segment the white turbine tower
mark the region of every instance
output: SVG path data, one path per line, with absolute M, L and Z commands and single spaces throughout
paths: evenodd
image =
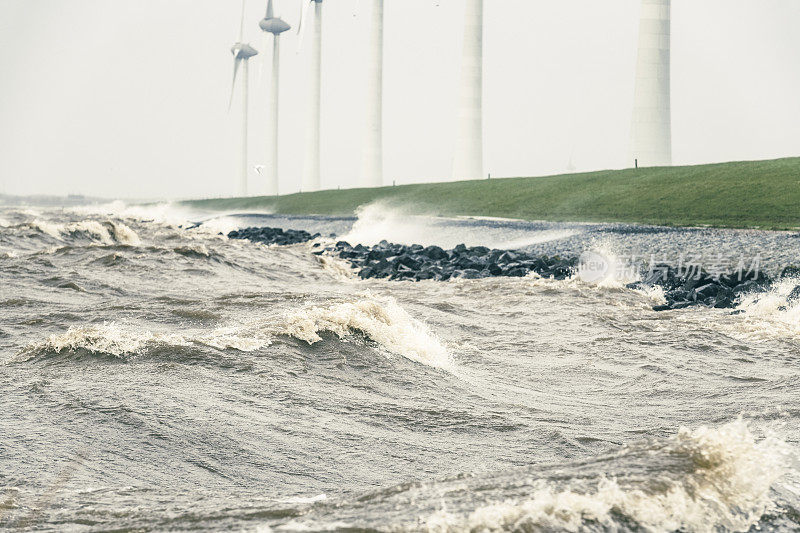
M 321 189 L 320 152 L 321 106 L 321 74 L 322 52 L 321 46 L 322 36 L 322 0 L 308 0 L 301 13 L 300 23 L 298 29 L 298 33 L 303 32 L 303 22 L 307 18 L 306 10 L 310 5 L 314 4 L 314 22 L 313 41 L 311 51 L 310 74 L 310 99 L 308 113 L 308 124 L 306 134 L 306 141 L 305 154 L 301 187 L 301 191 L 312 191 Z
M 278 194 L 279 130 L 279 107 L 280 37 L 282 33 L 290 29 L 290 25 L 278 17 L 274 17 L 273 0 L 268 0 L 266 16 L 258 23 L 265 36 L 270 32 L 273 36 L 272 77 L 271 81 L 268 135 L 266 176 L 267 186 L 267 195 L 273 196 Z
M 370 29 L 367 100 L 367 117 L 365 129 L 362 159 L 361 185 L 368 187 L 379 187 L 383 185 L 383 154 L 382 129 L 383 49 L 384 0 L 373 0 Z
M 232 46 L 231 50 L 234 60 L 234 68 L 229 109 L 232 103 L 238 69 L 241 63 L 242 69 L 242 108 L 241 159 L 239 163 L 239 177 L 238 196 L 247 196 L 248 161 L 248 99 L 249 69 L 249 59 L 259 53 L 248 44 L 243 42 L 243 33 L 245 0 L 242 1 L 242 17 L 240 25 L 240 32 L 239 41 Z
M 466 0 L 466 17 L 461 72 L 461 83 L 458 113 L 458 125 L 453 166 L 453 179 L 475 179 L 483 177 L 482 105 L 483 61 L 482 57 L 483 41 L 483 0 Z
M 633 117 L 631 135 L 630 162 L 638 161 L 639 166 L 670 166 L 672 161 L 670 75 L 671 19 L 671 0 L 642 0 L 640 20 L 638 57 L 637 62 Z

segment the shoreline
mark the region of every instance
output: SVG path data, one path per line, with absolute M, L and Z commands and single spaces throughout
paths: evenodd
M 360 279 L 386 279 L 390 281 L 447 281 L 453 279 L 477 279 L 501 277 L 520 278 L 532 276 L 562 281 L 575 277 L 593 283 L 617 283 L 629 289 L 645 291 L 658 289 L 665 303 L 653 306 L 654 311 L 678 310 L 696 306 L 720 309 L 736 309 L 747 294 L 766 293 L 784 280 L 796 282 L 800 272 L 799 267 L 787 266 L 777 275 L 770 276 L 757 268 L 745 271 L 744 264 L 737 270 L 722 268 L 711 272 L 700 264 L 685 264 L 651 263 L 649 273 L 637 267 L 628 280 L 623 278 L 630 266 L 619 264 L 617 258 L 596 252 L 583 253 L 580 257 L 529 253 L 521 249 L 494 249 L 484 246 L 468 247 L 461 243 L 448 250 L 436 245 L 423 246 L 419 244 L 403 245 L 383 240 L 373 245 L 351 244 L 343 240 L 327 245 L 318 241 L 322 235 L 305 231 L 270 227 L 249 227 L 227 233 L 228 238 L 270 245 L 287 245 L 313 242 L 314 256 L 330 255 L 347 261 Z M 786 294 L 786 305 L 791 305 L 800 298 L 800 284 Z
M 771 160 L 723 163 L 691 166 L 611 170 L 537 177 L 518 177 L 401 185 L 375 188 L 336 189 L 286 195 L 277 197 L 217 198 L 179 201 L 178 205 L 218 212 L 262 210 L 277 215 L 353 216 L 366 206 L 377 205 L 411 215 L 458 217 L 474 217 L 485 219 L 610 224 L 619 223 L 681 228 L 750 229 L 765 231 L 799 231 L 800 224 L 800 157 Z

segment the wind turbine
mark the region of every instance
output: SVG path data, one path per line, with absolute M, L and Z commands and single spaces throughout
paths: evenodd
M 301 17 L 298 29 L 302 39 L 303 35 L 304 21 L 307 17 L 307 8 L 314 4 L 314 25 L 310 67 L 311 79 L 310 95 L 304 164 L 300 190 L 307 191 L 312 191 L 321 189 L 320 164 L 321 96 L 321 72 L 322 52 L 321 48 L 322 32 L 322 0 L 301 0 L 306 3 L 301 12 Z
M 239 40 L 233 46 L 231 50 L 234 60 L 234 68 L 229 109 L 232 103 L 237 75 L 240 63 L 242 67 L 242 108 L 243 112 L 242 119 L 241 146 L 241 159 L 239 169 L 239 181 L 238 192 L 239 196 L 247 196 L 248 160 L 248 99 L 249 69 L 249 59 L 259 53 L 248 44 L 243 42 L 244 12 L 246 0 L 242 0 L 242 15 L 241 19 Z
M 266 16 L 259 22 L 259 26 L 264 32 L 265 37 L 270 32 L 273 36 L 272 83 L 270 95 L 269 138 L 267 146 L 267 158 L 268 168 L 266 177 L 267 183 L 267 195 L 278 195 L 279 127 L 279 85 L 280 38 L 281 34 L 290 29 L 290 25 L 278 17 L 274 17 L 273 0 L 268 0 Z
M 483 177 L 482 105 L 483 79 L 482 75 L 483 23 L 483 0 L 466 0 L 466 13 L 464 39 L 462 56 L 460 98 L 458 110 L 458 128 L 453 166 L 453 179 L 477 179 Z
M 362 161 L 361 184 L 367 187 L 379 187 L 383 185 L 382 123 L 383 54 L 384 0 L 372 0 L 372 14 L 370 25 L 370 33 L 367 102 L 367 117 L 365 128 Z
M 637 61 L 633 116 L 631 132 L 630 161 L 635 161 L 641 166 L 670 166 L 672 162 L 670 74 L 671 24 L 671 0 L 642 0 L 640 19 L 638 57 Z

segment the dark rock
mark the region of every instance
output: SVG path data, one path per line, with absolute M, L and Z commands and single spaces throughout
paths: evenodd
M 489 262 L 498 262 L 499 258 L 506 252 L 502 250 L 499 250 L 495 249 L 490 251 L 488 255 L 487 260 Z
M 691 277 L 684 280 L 682 287 L 684 291 L 690 292 L 697 287 L 703 284 L 699 277 Z
M 786 266 L 782 271 L 779 278 L 800 278 L 800 267 L 792 266 Z
M 704 300 L 717 295 L 720 290 L 720 286 L 710 283 L 697 288 L 694 291 L 698 299 Z
M 487 266 L 486 270 L 493 276 L 498 276 L 502 275 L 503 271 L 503 270 L 500 266 L 495 263 L 491 263 Z
M 565 279 L 572 275 L 573 270 L 573 266 L 570 261 L 562 260 L 558 260 L 553 264 L 552 269 L 552 273 L 555 278 L 560 280 Z
M 734 293 L 730 288 L 725 287 L 720 288 L 715 297 L 714 306 L 716 308 L 730 308 L 734 307 L 736 298 Z
M 398 256 L 397 262 L 401 265 L 411 270 L 418 270 L 421 266 L 421 262 L 417 261 L 416 259 L 409 255 L 405 254 L 406 255 Z
M 787 298 L 788 301 L 792 303 L 798 300 L 800 300 L 800 285 L 797 286 L 791 291 Z
M 689 301 L 691 297 L 691 293 L 681 289 L 677 289 L 668 293 L 668 297 L 674 301 Z
M 461 269 L 467 269 L 482 270 L 486 267 L 486 263 L 480 260 L 479 258 L 471 257 L 467 255 L 462 255 L 456 262 L 457 267 Z
M 761 289 L 761 285 L 755 281 L 750 280 L 742 282 L 733 289 L 734 294 L 738 295 L 744 293 L 755 292 Z
M 514 263 L 517 262 L 517 254 L 509 251 L 506 251 L 499 256 L 496 261 L 497 263 L 504 264 Z
M 243 239 L 266 244 L 272 244 L 285 245 L 303 243 L 319 237 L 319 234 L 311 234 L 302 230 L 283 230 L 279 228 L 257 228 L 253 227 L 232 231 L 227 234 L 230 239 Z
M 430 259 L 435 261 L 439 261 L 447 259 L 448 257 L 447 253 L 439 246 L 428 246 L 421 251 L 421 254 L 424 255 Z
M 522 267 L 516 267 L 511 269 L 510 269 L 503 272 L 503 275 L 509 277 L 524 277 L 528 274 L 528 270 Z
M 714 308 L 724 308 L 726 309 L 734 307 L 734 300 L 726 297 L 724 298 L 717 297 L 717 298 L 714 304 Z
M 462 270 L 457 270 L 453 272 L 453 277 L 457 277 L 467 279 L 477 279 L 482 277 L 480 271 L 473 269 L 466 269 Z

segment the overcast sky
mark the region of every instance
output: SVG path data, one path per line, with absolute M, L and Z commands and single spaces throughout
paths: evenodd
M 109 197 L 208 197 L 234 194 L 240 112 L 227 110 L 233 61 L 229 49 L 238 36 L 241 0 L 1 0 L 0 5 L 0 192 L 99 195 Z M 484 91 L 485 170 L 495 176 L 530 176 L 564 172 L 570 161 L 580 170 L 627 167 L 638 22 L 639 0 L 485 0 Z M 672 81 L 674 164 L 800 156 L 800 0 L 673 0 Z M 385 181 L 403 183 L 448 179 L 452 160 L 464 0 L 386 0 L 384 121 Z M 325 188 L 356 186 L 360 168 L 364 115 L 368 0 L 328 0 L 324 2 L 323 55 L 322 181 Z M 282 42 L 281 192 L 296 191 L 301 176 L 308 72 L 308 45 L 299 54 L 294 30 Z M 265 10 L 266 0 L 247 0 L 245 36 L 262 54 L 251 63 L 250 165 L 265 163 L 268 64 L 259 84 L 259 60 L 272 57 L 257 25 Z M 282 0 L 279 13 L 296 27 L 301 1 Z M 249 190 L 258 194 L 266 189 L 253 171 Z

